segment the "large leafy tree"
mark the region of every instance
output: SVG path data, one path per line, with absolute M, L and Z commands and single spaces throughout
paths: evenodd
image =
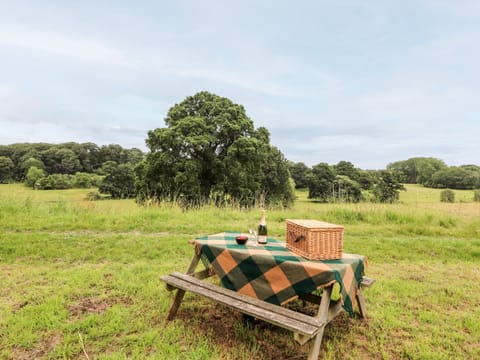
M 289 175 L 286 161 L 278 150 L 270 145 L 268 131 L 264 128 L 255 129 L 252 120 L 247 116 L 244 107 L 234 103 L 229 99 L 206 92 L 201 92 L 187 98 L 170 109 L 165 119 L 166 127 L 149 131 L 146 142 L 150 151 L 143 162 L 136 167 L 137 179 L 137 190 L 140 200 L 153 199 L 183 200 L 190 205 L 213 199 L 234 200 L 246 205 L 251 205 L 264 193 L 267 202 L 287 202 L 294 198 L 288 181 Z
M 378 202 L 387 203 L 393 203 L 399 200 L 399 195 L 400 190 L 406 190 L 404 186 L 400 183 L 397 180 L 391 171 L 385 170 L 380 170 L 377 175 L 377 181 L 373 189 L 373 193 L 375 198 Z
M 360 178 L 360 172 L 351 162 L 345 161 L 341 161 L 334 165 L 333 168 L 334 170 L 336 175 L 342 176 L 346 176 L 351 180 L 358 182 Z
M 295 187 L 298 188 L 307 188 L 308 186 L 307 177 L 310 171 L 310 169 L 305 163 L 301 162 L 295 163 L 291 162 L 290 164 L 289 162 L 289 169 L 292 177 L 295 183 Z
M 122 164 L 118 165 L 114 162 L 110 162 L 105 168 L 106 177 L 99 183 L 99 190 L 101 193 L 110 194 L 112 198 L 121 199 L 135 197 L 135 178 L 133 169 L 130 164 Z
M 312 199 L 316 199 L 323 202 L 327 202 L 332 200 L 333 196 L 333 186 L 335 179 L 335 174 L 331 166 L 326 163 L 320 163 L 313 166 L 312 169 L 307 178 L 309 191 L 308 197 Z

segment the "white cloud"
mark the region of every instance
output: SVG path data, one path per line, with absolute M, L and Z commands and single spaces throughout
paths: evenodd
M 60 55 L 74 60 L 85 61 L 105 65 L 128 65 L 127 60 L 122 52 L 119 50 L 104 44 L 96 40 L 68 35 L 61 32 L 56 32 L 46 31 L 25 27 L 8 27 L 4 26 L 0 28 L 0 45 L 17 47 L 35 52 L 39 52 L 54 55 Z

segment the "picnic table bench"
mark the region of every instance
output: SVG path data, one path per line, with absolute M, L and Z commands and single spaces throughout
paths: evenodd
M 331 281 L 322 286 L 322 294 L 301 293 L 296 296 L 304 300 L 318 304 L 318 311 L 316 316 L 310 316 L 240 292 L 210 283 L 204 280 L 213 275 L 211 266 L 202 271 L 194 272 L 203 255 L 198 245 L 203 245 L 195 241 L 196 251 L 185 274 L 176 272 L 160 277 L 167 285 L 167 289 L 171 291 L 177 290 L 166 320 L 172 320 L 175 316 L 186 292 L 194 293 L 234 309 L 242 313 L 267 322 L 293 332 L 295 340 L 302 345 L 314 338 L 314 342 L 310 349 L 308 360 L 317 359 L 322 341 L 325 326 L 342 311 L 344 305 L 340 299 L 335 301 L 331 299 L 332 291 L 335 281 Z M 365 301 L 363 297 L 362 288 L 370 286 L 376 280 L 362 276 L 355 292 L 355 296 L 361 319 L 366 317 Z M 228 250 L 229 254 L 237 250 L 242 252 L 242 248 L 238 249 L 234 246 Z M 217 267 L 217 272 L 222 273 Z M 229 240 L 225 239 L 230 246 Z M 262 257 L 267 255 L 258 255 Z

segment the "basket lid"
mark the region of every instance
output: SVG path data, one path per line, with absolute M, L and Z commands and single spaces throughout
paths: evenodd
M 344 226 L 334 224 L 316 220 L 306 219 L 286 219 L 287 223 L 290 222 L 300 226 L 313 229 L 320 228 L 325 229 L 323 228 L 340 229 L 344 229 Z

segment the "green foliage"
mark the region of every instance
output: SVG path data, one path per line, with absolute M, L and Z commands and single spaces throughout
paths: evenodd
M 14 164 L 12 160 L 8 157 L 4 156 L 0 156 L 0 183 L 8 183 L 13 180 L 13 174 Z
M 454 203 L 455 201 L 455 194 L 452 190 L 448 189 L 444 189 L 446 190 L 442 190 L 440 194 L 440 201 L 443 202 Z
M 333 183 L 335 179 L 335 175 L 331 167 L 326 163 L 320 163 L 313 166 L 311 172 L 308 176 L 308 184 L 309 192 L 308 197 L 311 199 L 318 199 L 319 201 L 326 202 L 330 201 L 332 197 L 332 193 Z
M 113 161 L 119 164 L 129 164 L 134 165 L 140 162 L 143 158 L 143 154 L 141 150 L 135 148 L 129 149 L 124 149 L 119 145 L 114 144 L 106 145 L 100 147 L 92 143 L 81 143 L 70 142 L 59 144 L 35 143 L 21 143 L 4 146 L 0 146 L 0 157 L 8 157 L 13 163 L 14 167 L 11 171 L 11 177 L 13 181 L 23 182 L 30 167 L 34 166 L 45 171 L 47 176 L 58 173 L 71 175 L 77 172 L 94 173 L 107 161 Z M 0 160 L 0 174 L 2 163 Z
M 387 170 L 391 171 L 399 182 L 404 183 L 429 185 L 433 174 L 438 171 L 447 168 L 446 164 L 441 160 L 435 158 L 415 157 L 407 160 L 395 162 L 387 165 Z
M 288 166 L 289 164 L 289 169 L 291 176 L 295 183 L 295 188 L 300 189 L 307 188 L 308 186 L 308 175 L 310 171 L 310 168 L 302 162 L 294 163 L 289 161 Z
M 39 169 L 44 170 L 45 170 L 45 166 L 43 162 L 33 157 L 29 157 L 20 164 L 20 168 L 22 169 L 25 176 L 28 172 L 29 169 L 33 166 L 34 166 Z
M 358 202 L 361 200 L 362 196 L 360 184 L 356 181 L 353 180 L 349 177 L 345 175 L 337 175 L 333 183 L 333 195 L 334 199 L 344 202 Z
M 359 177 L 358 182 L 360 185 L 361 189 L 368 190 L 372 190 L 373 187 L 376 181 L 375 171 L 369 170 L 359 170 Z
M 92 187 L 92 175 L 87 173 L 78 172 L 73 176 L 72 181 L 72 186 L 75 188 L 88 188 Z
M 340 161 L 339 163 L 333 166 L 333 169 L 336 175 L 343 176 L 345 176 L 352 180 L 356 182 L 358 182 L 360 178 L 360 170 L 356 168 L 355 167 L 351 162 L 345 161 Z
M 99 192 L 106 194 L 110 194 L 113 199 L 120 199 L 131 198 L 135 197 L 135 178 L 132 166 L 128 164 L 123 164 L 115 166 L 113 162 L 106 167 L 104 169 L 106 175 L 100 183 L 99 186 Z
M 473 201 L 476 202 L 480 202 L 480 190 L 475 190 L 474 192 Z
M 231 100 L 206 92 L 201 92 L 187 98 L 182 102 L 172 107 L 165 118 L 166 128 L 158 128 L 149 132 L 146 142 L 150 150 L 145 160 L 136 167 L 137 180 L 136 185 L 139 200 L 181 200 L 184 204 L 197 205 L 213 200 L 221 203 L 229 199 L 244 205 L 253 205 L 262 194 L 266 195 L 266 203 L 290 203 L 293 196 L 289 187 L 289 175 L 286 161 L 280 151 L 269 144 L 269 132 L 263 128 L 255 130 L 253 122 L 249 119 L 241 105 L 234 104 Z
M 438 171 L 432 175 L 431 186 L 437 188 L 467 189 L 474 189 L 480 187 L 480 168 L 471 166 L 469 167 L 451 167 Z
M 27 172 L 25 182 L 26 186 L 31 187 L 29 188 L 35 189 L 35 185 L 38 180 L 44 177 L 45 177 L 45 171 L 35 166 L 31 166 Z
M 392 172 L 384 170 L 385 171 L 379 171 L 378 174 L 377 182 L 374 187 L 373 193 L 377 201 L 383 203 L 393 203 L 399 200 L 399 190 L 405 190 L 404 186 L 398 182 Z
M 309 198 L 317 200 L 321 202 L 333 202 L 337 201 L 344 202 L 359 202 L 362 198 L 362 187 L 359 181 L 362 181 L 369 189 L 371 185 L 366 175 L 360 170 L 355 168 L 352 163 L 345 161 L 340 161 L 337 165 L 331 166 L 326 163 L 321 163 L 314 166 L 307 176 L 307 182 L 309 190 Z
M 74 186 L 72 186 L 71 176 L 64 174 L 53 174 L 46 177 L 39 178 L 34 184 L 34 188 L 40 190 L 59 190 L 70 189 Z

